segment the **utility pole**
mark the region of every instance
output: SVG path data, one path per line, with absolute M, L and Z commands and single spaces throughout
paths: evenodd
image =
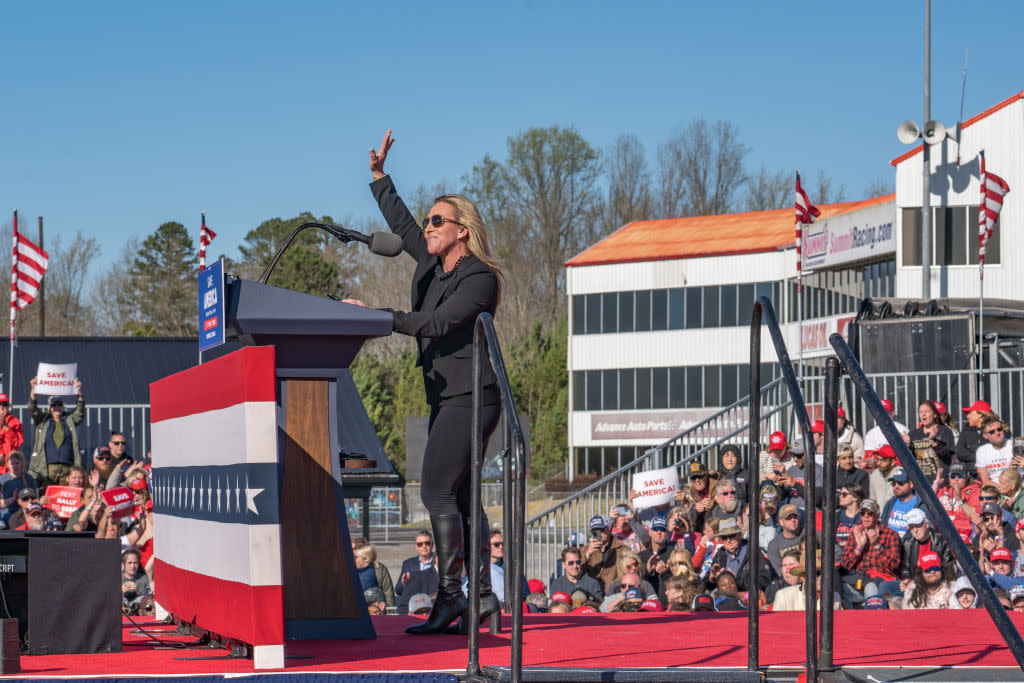
M 40 325 L 39 330 L 40 337 L 45 337 L 45 278 L 40 280 L 39 293 L 40 317 Z M 38 216 L 38 245 L 40 250 L 44 250 L 44 243 L 43 216 Z
M 930 143 L 923 139 L 922 160 L 923 173 L 922 216 L 921 260 L 922 266 L 922 301 L 930 300 L 930 268 L 932 257 L 932 227 L 930 199 Z M 930 104 L 930 0 L 925 0 L 924 37 L 924 122 L 931 122 Z

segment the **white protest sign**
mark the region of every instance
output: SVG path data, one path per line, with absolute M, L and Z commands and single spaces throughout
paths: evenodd
M 674 495 L 679 487 L 679 481 L 678 470 L 674 467 L 648 471 L 633 474 L 632 488 L 636 495 L 632 500 L 633 509 L 639 509 L 669 503 L 674 499 Z
M 66 396 L 78 394 L 73 384 L 77 374 L 77 363 L 65 364 L 53 364 L 40 362 L 38 365 L 36 377 L 35 393 L 51 396 Z

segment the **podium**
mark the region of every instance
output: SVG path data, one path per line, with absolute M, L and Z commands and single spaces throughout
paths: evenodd
M 225 286 L 226 336 L 247 345 L 242 349 L 151 384 L 151 413 L 153 446 L 156 579 L 157 600 L 173 614 L 210 632 L 254 646 L 255 668 L 279 668 L 284 666 L 284 640 L 375 638 L 375 633 L 365 606 L 351 548 L 342 482 L 338 416 L 346 413 L 353 392 L 342 391 L 350 364 L 367 338 L 391 334 L 391 314 L 245 280 L 234 280 Z

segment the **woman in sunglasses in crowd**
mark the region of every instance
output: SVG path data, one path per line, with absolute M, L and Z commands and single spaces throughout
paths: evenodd
M 441 634 L 467 611 L 468 603 L 461 589 L 465 541 L 469 538 L 473 339 L 476 317 L 483 312 L 494 314 L 500 299 L 502 274 L 490 253 L 482 219 L 474 204 L 463 196 L 451 194 L 438 197 L 423 222 L 418 223 L 399 196 L 383 165 L 394 140 L 389 129 L 378 149 L 369 151 L 369 166 L 374 179 L 370 186 L 389 228 L 403 239 L 405 251 L 417 261 L 411 288 L 411 312 L 393 311 L 393 331 L 415 337 L 427 400 L 431 408 L 422 474 L 421 499 L 428 510 L 435 541 L 440 579 L 437 597 L 427 621 L 407 629 L 408 634 Z M 480 615 L 482 622 L 501 607 L 491 589 L 489 533 L 485 516 L 479 542 L 482 562 L 478 568 L 482 597 Z M 482 363 L 482 431 L 484 442 L 496 426 L 500 408 L 496 378 L 489 363 Z M 345 301 L 364 306 L 360 300 Z

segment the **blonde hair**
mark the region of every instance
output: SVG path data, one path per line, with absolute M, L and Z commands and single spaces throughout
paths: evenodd
M 498 302 L 500 302 L 504 281 L 504 275 L 490 251 L 483 220 L 474 203 L 466 197 L 456 194 L 445 194 L 434 199 L 434 203 L 444 203 L 452 207 L 454 214 L 454 219 L 468 231 L 467 248 L 471 254 L 484 263 L 494 271 L 498 280 Z
M 356 544 L 353 549 L 354 553 L 367 560 L 371 565 L 376 563 L 377 559 L 376 551 L 372 544 L 365 542 Z
M 617 579 L 621 579 L 621 577 L 633 570 L 627 569 L 627 564 L 632 561 L 639 563 L 640 567 L 636 572 L 638 576 L 643 569 L 643 564 L 638 554 L 630 550 L 626 550 L 619 555 L 617 566 Z

